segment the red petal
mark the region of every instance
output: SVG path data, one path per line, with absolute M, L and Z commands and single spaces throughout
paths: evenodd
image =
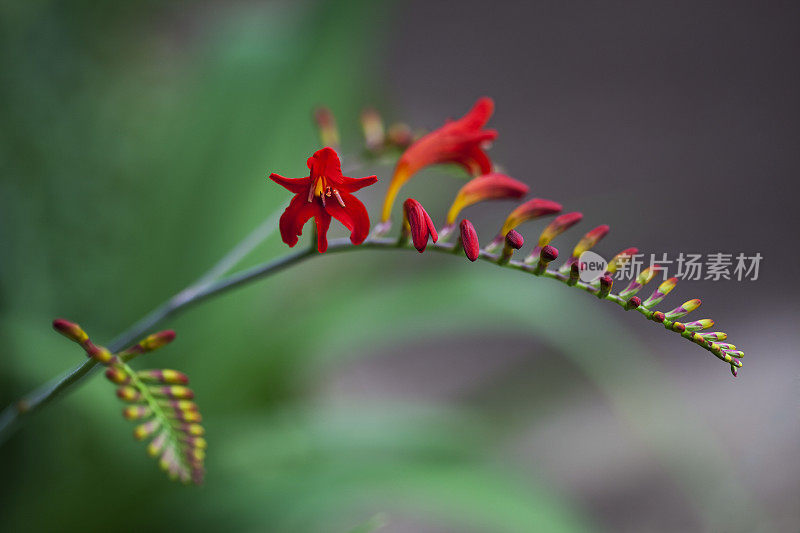
M 481 97 L 476 102 L 470 111 L 465 116 L 458 120 L 456 122 L 461 126 L 472 129 L 473 128 L 478 129 L 484 126 L 488 121 L 492 115 L 494 110 L 494 103 L 492 99 L 488 97 Z
M 471 147 L 467 155 L 460 163 L 465 167 L 467 171 L 474 175 L 478 175 L 490 173 L 492 170 L 492 162 L 483 149 L 476 145 Z
M 337 152 L 328 146 L 317 151 L 306 161 L 311 173 L 312 178 L 323 176 L 335 182 L 341 181 L 342 177 L 341 165 Z
M 341 193 L 345 207 L 340 206 L 337 202 L 329 202 L 325 210 L 345 226 L 351 231 L 350 239 L 353 244 L 358 245 L 362 243 L 369 234 L 370 224 L 368 213 L 363 203 L 354 196 L 347 193 Z
M 324 209 L 320 208 L 318 213 L 315 217 L 316 227 L 317 231 L 318 249 L 319 253 L 324 253 L 328 249 L 327 233 L 331 220 L 331 216 Z
M 287 178 L 274 173 L 273 173 L 268 177 L 278 184 L 284 187 L 291 192 L 296 194 L 307 193 L 311 183 L 310 177 L 298 178 L 297 179 Z
M 364 178 L 354 178 L 342 176 L 341 180 L 338 183 L 338 187 L 340 191 L 350 193 L 355 192 L 378 181 L 377 176 L 372 175 Z
M 298 243 L 298 236 L 302 235 L 302 229 L 306 222 L 313 216 L 318 216 L 321 209 L 317 202 L 308 202 L 306 197 L 302 194 L 297 194 L 292 199 L 289 205 L 280 218 L 279 225 L 281 235 L 283 242 L 292 247 Z

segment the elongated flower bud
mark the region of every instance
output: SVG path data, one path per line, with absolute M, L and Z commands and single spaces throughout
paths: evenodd
M 144 382 L 153 383 L 184 384 L 188 383 L 188 377 L 184 374 L 175 370 L 167 369 L 155 369 L 151 370 L 145 370 L 137 372 L 137 376 Z
M 673 320 L 684 316 L 698 308 L 702 303 L 700 299 L 694 299 L 686 302 L 680 306 L 666 313 L 665 317 L 669 320 Z
M 567 280 L 567 285 L 572 286 L 576 285 L 579 279 L 580 275 L 580 267 L 578 262 L 574 262 L 570 267 L 569 276 Z
M 585 234 L 576 245 L 574 248 L 571 256 L 565 264 L 561 267 L 560 271 L 563 273 L 568 273 L 573 263 L 574 263 L 578 260 L 581 254 L 595 246 L 599 241 L 607 235 L 610 229 L 609 225 L 601 225 L 594 228 Z
M 146 418 L 151 416 L 152 412 L 150 408 L 146 406 L 142 405 L 131 405 L 133 406 L 128 406 L 123 409 L 123 417 L 128 420 L 136 420 Z
M 651 281 L 660 270 L 660 267 L 656 266 L 652 266 L 643 270 L 624 290 L 619 293 L 619 296 L 624 299 L 636 294 L 645 285 Z M 671 318 L 668 315 L 667 318 Z
M 135 388 L 131 386 L 126 385 L 118 388 L 117 391 L 117 395 L 121 400 L 132 403 L 139 402 L 142 398 L 141 393 Z
M 74 342 L 81 344 L 90 338 L 78 324 L 62 319 L 55 319 L 52 325 L 57 331 Z
M 385 144 L 385 135 L 384 126 L 380 115 L 374 108 L 367 108 L 362 111 L 360 119 L 367 150 L 372 151 L 377 151 L 383 148 Z
M 711 328 L 714 324 L 714 320 L 710 319 L 701 319 L 701 320 L 690 322 L 685 324 L 688 331 L 696 331 Z
M 597 294 L 598 298 L 604 298 L 608 296 L 613 286 L 613 278 L 607 274 L 600 277 L 599 282 L 599 288 Z
M 430 236 L 434 243 L 438 240 L 438 235 L 433 222 L 428 214 L 418 201 L 409 198 L 404 203 L 404 228 L 408 227 L 414 247 L 421 253 L 425 250 Z
M 506 175 L 498 173 L 489 173 L 477 177 L 471 180 L 460 189 L 449 210 L 446 219 L 446 225 L 450 226 L 454 224 L 461 210 L 482 201 L 498 199 L 516 199 L 524 197 L 530 189 L 527 185 Z
M 649 309 L 661 302 L 665 297 L 670 292 L 674 289 L 677 283 L 678 279 L 673 277 L 661 283 L 657 289 L 643 302 L 643 306 Z
M 182 411 L 178 410 L 176 411 L 172 411 L 166 415 L 173 419 L 183 422 L 202 422 L 202 415 L 197 411 L 192 410 Z
M 205 430 L 202 425 L 197 424 L 193 423 L 191 424 L 179 424 L 177 427 L 178 430 L 184 433 L 189 436 L 193 436 L 197 437 L 205 435 Z
M 205 439 L 201 437 L 195 437 L 185 436 L 180 439 L 191 447 L 202 449 L 207 449 L 207 443 Z
M 131 349 L 128 351 L 136 351 L 141 353 L 153 351 L 162 347 L 171 342 L 175 339 L 176 335 L 173 330 L 167 330 L 159 332 L 150 335 L 141 341 Z
M 535 198 L 520 205 L 509 214 L 504 223 L 498 235 L 487 248 L 491 250 L 495 249 L 501 245 L 507 233 L 521 224 L 526 221 L 531 220 L 560 212 L 562 208 L 561 204 L 550 200 Z
M 467 219 L 463 219 L 460 224 L 460 238 L 465 255 L 472 262 L 476 261 L 480 254 L 480 246 L 476 232 L 471 222 Z
M 611 274 L 615 273 L 618 269 L 629 261 L 634 255 L 638 253 L 638 248 L 632 247 L 624 250 L 620 252 L 611 259 L 608 264 L 607 269 L 607 273 Z
M 539 256 L 540 251 L 542 247 L 549 244 L 553 239 L 573 226 L 582 220 L 583 215 L 579 212 L 572 212 L 559 215 L 541 232 L 537 245 L 525 261 L 527 263 L 533 263 Z
M 139 425 L 134 430 L 134 438 L 137 440 L 142 440 L 154 434 L 156 430 L 160 428 L 160 421 L 157 419 L 153 419 L 149 421 Z
M 162 453 L 168 435 L 167 431 L 162 431 L 159 435 L 154 438 L 148 445 L 146 449 L 147 452 L 150 457 L 155 457 Z
M 83 346 L 88 356 L 100 363 L 104 365 L 110 364 L 116 360 L 116 356 L 110 352 L 106 347 L 94 345 L 88 338 L 83 344 Z
M 333 148 L 338 148 L 340 141 L 339 133 L 333 113 L 327 107 L 318 107 L 314 113 L 314 120 L 319 130 L 320 140 L 324 146 L 329 146 Z
M 507 233 L 505 239 L 505 244 L 501 256 L 498 261 L 499 264 L 507 264 L 510 260 L 515 250 L 520 249 L 524 244 L 524 239 L 520 233 L 513 229 Z
M 198 410 L 198 407 L 196 403 L 190 400 L 175 400 L 159 399 L 158 401 L 159 405 L 165 408 L 176 410 Z
M 123 369 L 118 366 L 111 366 L 106 369 L 105 374 L 106 378 L 110 381 L 117 384 L 126 384 L 130 381 L 130 377 Z
M 194 392 L 189 388 L 179 385 L 171 385 L 173 386 L 151 387 L 148 388 L 154 395 L 172 399 L 190 399 L 194 398 Z

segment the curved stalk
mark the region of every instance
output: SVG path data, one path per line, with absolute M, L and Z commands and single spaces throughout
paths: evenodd
M 134 342 L 166 319 L 191 306 L 195 305 L 219 295 L 269 276 L 312 257 L 323 255 L 316 252 L 315 239 L 311 239 L 311 246 L 296 251 L 283 257 L 250 268 L 216 281 L 207 281 L 205 276 L 197 283 L 182 291 L 143 318 L 117 337 L 108 347 L 113 353 L 121 350 Z M 21 418 L 43 407 L 58 396 L 72 388 L 95 370 L 96 362 L 91 358 L 63 376 L 37 389 L 0 413 L 0 444 L 6 440 Z M 593 294 L 597 295 L 598 289 L 590 284 L 579 281 L 573 284 L 568 284 L 569 277 L 555 270 L 546 269 L 540 274 L 535 273 L 535 266 L 516 260 L 511 260 L 503 264 L 498 263 L 499 256 L 481 249 L 479 259 L 500 266 L 555 280 Z M 331 240 L 326 253 L 338 253 L 361 249 L 382 250 L 414 250 L 410 245 L 401 243 L 395 238 L 371 237 L 357 247 L 346 238 Z M 454 255 L 456 244 L 441 242 L 434 244 L 428 244 L 427 250 Z M 601 297 L 624 307 L 626 301 L 614 293 Z M 647 318 L 652 319 L 653 311 L 640 307 L 636 309 Z M 690 332 L 683 332 L 682 337 L 692 340 Z M 125 357 L 125 361 L 132 359 L 138 354 L 131 354 Z

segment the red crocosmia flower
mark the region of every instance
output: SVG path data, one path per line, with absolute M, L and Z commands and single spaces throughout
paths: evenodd
M 410 233 L 414 247 L 421 253 L 425 250 L 430 236 L 434 243 L 438 241 L 438 235 L 431 218 L 419 202 L 413 199 L 407 199 L 404 203 L 404 232 Z
M 485 145 L 497 138 L 497 131 L 483 128 L 493 113 L 494 101 L 486 96 L 478 100 L 470 111 L 463 117 L 457 120 L 448 122 L 440 128 L 429 133 L 412 144 L 403 154 L 397 164 L 385 198 L 382 213 L 382 223 L 389 221 L 393 203 L 401 187 L 419 170 L 430 165 L 442 163 L 458 163 L 473 175 L 488 174 L 492 169 L 491 161 L 484 151 Z
M 311 172 L 309 177 L 293 179 L 283 177 L 274 173 L 270 175 L 271 179 L 295 194 L 289 205 L 281 216 L 279 224 L 282 240 L 292 248 L 297 242 L 304 225 L 311 217 L 315 218 L 317 233 L 317 248 L 320 253 L 325 252 L 328 246 L 327 233 L 332 217 L 337 219 L 351 231 L 350 240 L 355 245 L 361 244 L 369 234 L 370 222 L 366 207 L 351 193 L 377 182 L 377 177 L 373 176 L 357 179 L 343 176 L 338 155 L 332 148 L 326 147 L 314 153 L 306 162 Z

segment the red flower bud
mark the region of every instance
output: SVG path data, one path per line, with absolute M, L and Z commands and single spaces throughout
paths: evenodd
M 420 203 L 413 199 L 409 198 L 404 203 L 404 208 L 405 222 L 408 226 L 412 239 L 414 247 L 421 253 L 425 250 L 430 236 L 434 243 L 438 240 L 438 235 L 432 220 Z
M 603 275 L 599 280 L 600 286 L 597 294 L 599 298 L 605 298 L 610 292 L 613 286 L 613 278 L 609 275 Z
M 573 262 L 570 267 L 569 276 L 567 281 L 567 285 L 574 286 L 578 282 L 580 275 L 580 270 L 578 262 Z
M 632 296 L 625 304 L 625 308 L 626 310 L 630 310 L 638 308 L 641 304 L 641 299 L 636 296 Z
M 551 245 L 547 245 L 541 248 L 540 255 L 540 261 L 545 264 L 547 264 L 553 261 L 558 258 L 559 253 L 557 249 Z
M 88 338 L 88 336 L 78 324 L 60 318 L 53 321 L 53 327 L 60 333 L 71 340 L 77 343 L 84 343 Z
M 524 244 L 524 239 L 522 235 L 518 232 L 513 229 L 506 234 L 505 241 L 508 246 L 518 251 Z
M 480 253 L 480 247 L 477 235 L 473 225 L 469 220 L 465 219 L 461 221 L 460 226 L 461 239 L 464 251 L 468 259 L 473 262 L 476 261 Z
M 150 335 L 138 343 L 138 346 L 142 352 L 150 352 L 162 347 L 171 342 L 175 339 L 176 333 L 172 330 L 167 330 L 159 332 Z
M 117 384 L 126 384 L 130 381 L 130 377 L 123 369 L 116 366 L 111 366 L 107 368 L 105 374 L 106 378 L 110 381 Z

